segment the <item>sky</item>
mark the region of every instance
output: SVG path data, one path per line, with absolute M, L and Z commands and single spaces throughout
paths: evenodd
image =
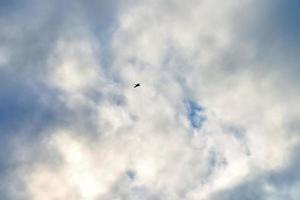
M 241 0 L 218 1 L 214 0 L 75 0 L 29 0 L 20 2 L 15 0 L 0 0 L 0 195 L 3 200 L 214 200 L 300 200 L 300 78 L 300 2 L 295 0 Z M 132 88 L 136 82 L 142 83 L 140 87 Z

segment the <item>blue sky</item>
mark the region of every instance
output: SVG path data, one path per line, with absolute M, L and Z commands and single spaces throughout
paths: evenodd
M 297 0 L 273 1 L 246 0 L 241 2 L 233 0 L 223 2 L 215 0 L 142 0 L 108 1 L 104 0 L 46 1 L 31 0 L 24 2 L 0 0 L 0 197 L 9 200 L 51 200 L 56 199 L 89 200 L 136 199 L 205 200 L 260 199 L 275 200 L 279 199 L 296 200 L 300 199 L 299 149 L 300 89 L 299 30 L 300 4 Z M 133 89 L 135 82 L 141 82 L 141 87 Z

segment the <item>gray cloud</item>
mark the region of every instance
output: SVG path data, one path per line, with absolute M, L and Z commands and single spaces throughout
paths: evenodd
M 213 197 L 213 199 L 227 200 L 228 199 L 247 199 L 251 200 L 258 199 L 286 199 L 293 200 L 298 199 L 300 195 L 297 189 L 299 186 L 300 181 L 300 177 L 298 172 L 299 160 L 299 152 L 298 147 L 294 152 L 290 162 L 287 166 L 282 169 L 278 170 L 270 171 L 259 173 L 253 177 L 248 177 L 250 179 L 230 189 L 220 192 Z
M 285 3 L 249 1 L 239 3 L 233 0 L 223 3 L 216 1 L 139 1 L 73 1 L 32 1 L 24 3 L 0 1 L 1 28 L 0 37 L 0 135 L 1 142 L 0 165 L 0 194 L 7 199 L 158 199 L 259 199 L 274 198 L 297 199 L 299 195 L 296 189 L 299 183 L 296 167 L 299 163 L 297 149 L 299 145 L 299 92 L 297 76 L 299 72 L 297 54 L 299 47 L 297 42 L 299 32 L 294 20 L 297 16 L 296 3 L 290 0 Z M 132 90 L 132 84 L 142 81 L 142 87 Z
M 257 62 L 256 67 L 258 68 L 258 64 L 263 63 L 259 67 L 256 71 L 261 74 L 279 73 L 281 78 L 279 78 L 277 86 L 280 89 L 286 90 L 287 89 L 291 90 L 294 87 L 290 84 L 298 84 L 298 80 L 297 77 L 300 73 L 298 65 L 299 61 L 298 55 L 300 50 L 299 41 L 299 27 L 296 19 L 299 18 L 299 3 L 293 0 L 289 0 L 284 2 L 280 1 L 268 1 L 256 4 L 254 3 L 243 11 L 244 17 L 240 18 L 238 21 L 236 29 L 238 41 L 245 45 L 252 46 L 256 51 L 255 57 L 253 57 L 253 61 Z

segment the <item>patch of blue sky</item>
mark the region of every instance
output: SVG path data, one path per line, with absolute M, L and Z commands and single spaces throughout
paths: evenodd
M 131 180 L 134 180 L 136 176 L 136 175 L 135 171 L 131 170 L 127 170 L 126 173 L 127 177 Z
M 201 129 L 203 125 L 207 118 L 206 117 L 204 112 L 204 108 L 197 103 L 196 101 L 190 100 L 186 100 L 185 103 L 187 111 L 187 116 L 189 120 L 190 124 L 191 127 L 197 129 Z

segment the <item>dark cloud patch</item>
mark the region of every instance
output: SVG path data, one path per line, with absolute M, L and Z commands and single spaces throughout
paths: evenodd
M 63 123 L 66 110 L 64 106 L 56 99 L 56 92 L 46 87 L 40 82 L 34 79 L 30 80 L 19 74 L 10 72 L 1 72 L 0 77 L 1 82 L 0 89 L 0 180 L 0 196 L 5 199 L 19 199 L 15 196 L 25 191 L 24 186 L 21 180 L 20 169 L 30 165 L 41 160 L 47 161 L 52 159 L 52 155 L 46 155 L 48 150 L 42 145 L 42 137 L 46 137 L 47 132 L 51 129 Z M 20 194 L 22 197 L 24 199 L 23 194 Z
M 0 174 L 1 181 L 0 182 L 0 194 L 2 199 L 8 200 L 12 200 L 31 199 L 28 197 L 30 196 L 26 194 L 26 186 L 22 181 L 18 180 L 16 180 L 14 175 L 13 173 L 9 175 L 7 174 Z
M 6 73 L 2 73 L 0 76 L 1 80 L 0 93 L 0 127 L 1 135 L 6 134 L 11 134 L 19 131 L 26 126 L 35 127 L 36 130 L 43 128 L 48 124 L 49 125 L 56 120 L 58 120 L 60 115 L 58 114 L 62 109 L 60 106 L 59 102 L 51 101 L 51 91 L 43 87 L 38 87 L 39 82 L 31 82 L 28 80 L 21 77 L 16 74 Z M 47 101 L 43 100 L 48 97 Z
M 271 81 L 266 84 L 277 89 L 274 95 L 283 96 L 293 98 L 294 94 L 299 94 L 299 90 L 294 86 L 300 84 L 299 80 L 300 70 L 299 64 L 300 60 L 299 56 L 300 52 L 300 28 L 298 19 L 300 6 L 298 1 L 292 0 L 282 1 L 276 0 L 274 1 L 270 0 L 261 2 L 253 1 L 248 2 L 247 6 L 243 7 L 233 14 L 232 24 L 233 38 L 232 42 L 224 54 L 218 58 L 218 63 L 227 75 L 227 78 L 240 72 L 247 73 L 251 79 L 264 82 Z
M 285 1 L 272 1 L 273 5 L 274 3 L 273 9 L 270 14 L 267 20 L 270 24 L 269 28 L 272 28 L 269 30 L 273 31 L 273 35 L 278 37 L 278 39 L 282 38 L 288 41 L 292 44 L 296 41 L 300 41 L 300 24 L 299 20 L 300 16 L 300 2 L 296 0 L 287 0 Z M 300 46 L 299 44 L 293 44 L 296 45 Z
M 271 45 L 271 48 L 275 47 L 276 55 L 269 58 L 269 62 L 273 61 L 277 62 L 281 65 L 282 69 L 282 74 L 286 81 L 290 77 L 297 81 L 300 74 L 300 69 L 299 65 L 300 61 L 299 55 L 300 51 L 300 21 L 299 23 L 300 15 L 300 2 L 295 0 L 288 0 L 286 1 L 275 1 L 273 8 L 269 16 L 266 21 L 264 30 L 265 30 L 264 38 L 267 42 L 269 37 L 270 44 L 275 44 L 277 46 Z M 270 53 L 272 51 L 270 48 Z
M 1 101 L 0 110 L 0 129 L 2 133 L 13 132 L 17 132 L 17 129 L 22 129 L 24 125 L 29 125 L 38 129 L 38 127 L 44 127 L 54 121 L 58 121 L 63 112 L 65 120 L 70 121 L 80 112 L 76 110 L 76 115 L 69 114 L 74 111 L 66 111 L 66 109 L 57 99 L 59 93 L 52 88 L 45 86 L 45 76 L 52 70 L 48 65 L 49 58 L 52 54 L 56 45 L 57 40 L 64 36 L 66 32 L 72 37 L 76 34 L 71 31 L 76 28 L 82 21 L 73 19 L 80 15 L 82 11 L 75 6 L 79 1 L 71 5 L 64 1 L 40 1 L 32 0 L 21 3 L 14 1 L 0 1 L 0 12 L 3 10 L 8 10 L 10 14 L 2 13 L 6 16 L 0 20 L 1 31 L 0 29 L 0 42 L 5 52 L 9 55 L 9 60 L 0 67 L 0 97 Z M 103 10 L 108 12 L 108 7 L 97 6 Z M 94 8 L 91 4 L 89 9 Z M 79 21 L 74 24 L 73 21 Z M 94 9 L 95 14 L 97 8 Z M 97 4 L 95 0 L 94 4 Z
M 240 11 L 238 21 L 235 28 L 237 45 L 238 45 L 238 50 L 251 46 L 256 51 L 252 61 L 250 60 L 253 64 L 251 66 L 255 63 L 265 63 L 264 67 L 260 65 L 260 69 L 256 69 L 257 72 L 264 73 L 270 73 L 270 70 L 281 73 L 282 76 L 286 79 L 297 76 L 300 74 L 299 60 L 300 46 L 300 25 L 299 21 L 300 13 L 300 2 L 295 0 L 281 1 L 277 0 L 275 1 L 266 1 L 258 3 L 254 2 Z
M 103 73 L 105 73 L 105 76 L 110 79 L 114 82 L 118 82 L 119 78 L 116 72 L 112 70 L 111 64 L 113 65 L 114 56 L 111 47 L 112 38 L 117 28 L 118 18 L 120 6 L 120 0 L 102 1 L 92 0 L 88 2 L 82 0 L 78 0 L 79 4 L 81 8 L 80 8 L 85 17 L 91 31 L 99 40 L 101 44 L 101 51 L 99 55 Z
M 218 196 L 212 199 L 221 200 L 238 200 L 242 199 L 247 200 L 261 200 L 265 199 L 264 194 L 264 193 L 261 182 L 249 183 L 245 183 L 236 187 L 234 190 L 230 190 L 217 195 Z
M 0 16 L 4 17 L 11 14 L 13 13 L 11 12 L 15 12 L 20 10 L 25 5 L 25 1 L 19 2 L 21 1 L 13 0 L 0 0 Z
M 300 146 L 298 146 L 295 151 L 290 161 L 290 163 L 286 168 L 276 171 L 271 172 L 266 175 L 266 178 L 269 183 L 273 184 L 276 188 L 280 189 L 281 188 L 289 188 L 295 184 L 300 183 L 300 175 L 299 171 L 300 161 Z M 300 198 L 300 193 L 298 195 Z
M 11 73 L 21 74 L 32 79 L 38 78 L 46 73 L 46 64 L 50 53 L 54 47 L 59 36 L 59 31 L 62 25 L 64 13 L 61 7 L 57 6 L 53 3 L 45 2 L 38 2 L 34 1 L 29 1 L 15 13 L 11 15 L 7 15 L 0 21 L 0 25 L 2 28 L 0 31 L 0 41 L 4 50 L 9 55 L 9 59 L 0 70 L 8 71 Z
M 251 179 L 242 183 L 230 189 L 221 192 L 215 195 L 212 199 L 219 200 L 235 200 L 244 199 L 248 200 L 273 199 L 282 199 L 295 200 L 300 198 L 300 194 L 297 189 L 295 193 L 293 190 L 299 186 L 300 180 L 299 168 L 300 160 L 300 154 L 299 147 L 297 147 L 292 157 L 290 162 L 287 166 L 282 169 L 277 170 L 269 171 L 262 173 L 256 174 L 255 177 L 248 177 Z
M 300 28 L 299 24 L 300 10 L 300 2 L 296 0 L 290 0 L 282 1 L 278 0 L 272 1 L 271 0 L 258 3 L 254 2 L 247 5 L 249 6 L 242 9 L 238 12 L 239 18 L 234 20 L 239 20 L 236 27 L 238 32 L 242 33 L 243 36 L 258 40 L 263 43 L 259 45 L 270 44 L 277 44 L 286 45 L 289 47 L 296 46 L 300 47 L 300 45 L 295 42 L 300 40 Z
M 117 18 L 118 8 L 119 3 L 118 5 L 119 0 L 105 1 L 101 1 L 93 0 L 88 2 L 84 1 L 80 0 L 82 1 L 79 1 L 81 6 L 82 6 L 83 11 L 88 19 L 88 23 L 90 23 L 92 30 L 95 30 L 101 37 L 108 38 L 112 37 L 111 32 L 115 28 Z

